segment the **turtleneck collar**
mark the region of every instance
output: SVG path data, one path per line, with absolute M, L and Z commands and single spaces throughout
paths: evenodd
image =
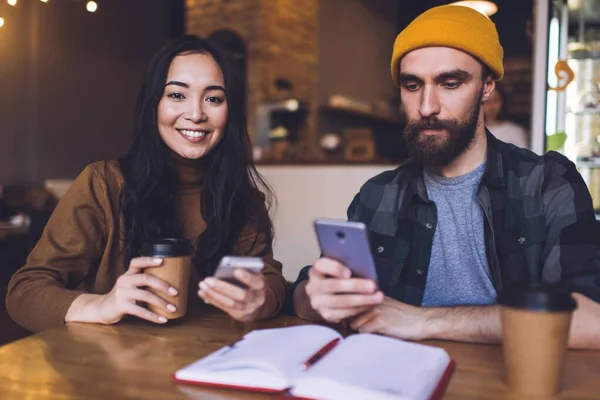
M 178 174 L 178 183 L 187 186 L 192 185 L 194 186 L 202 184 L 205 167 L 207 162 L 205 157 L 198 159 L 187 159 L 172 151 L 170 151 L 174 162 L 173 164 Z

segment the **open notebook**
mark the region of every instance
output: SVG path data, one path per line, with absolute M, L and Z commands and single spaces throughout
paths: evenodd
M 309 399 L 399 399 L 424 400 L 440 398 L 453 370 L 454 363 L 443 349 L 370 334 L 354 334 L 345 339 L 333 329 L 317 325 L 304 325 L 284 328 L 257 330 L 250 332 L 232 346 L 227 346 L 177 371 L 173 377 L 177 381 L 212 386 L 233 388 L 265 392 L 285 392 L 288 396 Z M 309 365 L 305 365 L 308 360 L 314 361 Z

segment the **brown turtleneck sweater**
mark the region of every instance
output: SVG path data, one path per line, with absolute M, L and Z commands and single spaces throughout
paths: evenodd
M 52 215 L 39 241 L 28 257 L 26 265 L 15 273 L 9 284 L 6 300 L 7 309 L 14 320 L 24 327 L 35 332 L 63 324 L 65 316 L 72 302 L 82 293 L 105 294 L 112 289 L 118 277 L 125 273 L 123 262 L 123 221 L 119 204 L 119 192 L 124 182 L 117 161 L 105 161 L 92 164 L 85 168 L 61 200 Z M 192 163 L 176 156 L 176 164 L 180 179 L 177 195 L 178 218 L 183 230 L 184 236 L 193 242 L 207 227 L 200 211 L 202 170 Z M 281 264 L 273 259 L 271 243 L 265 233 L 255 232 L 253 224 L 243 229 L 233 251 L 234 255 L 261 256 L 266 264 L 263 271 L 267 284 L 276 296 L 267 296 L 272 304 L 265 304 L 266 309 L 273 309 L 273 316 L 281 310 L 285 297 L 286 282 L 281 273 Z M 190 297 L 196 296 L 199 275 L 193 274 L 190 284 Z M 264 207 L 256 218 L 270 218 Z

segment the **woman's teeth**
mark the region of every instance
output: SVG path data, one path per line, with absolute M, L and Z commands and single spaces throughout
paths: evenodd
M 200 131 L 182 130 L 178 130 L 183 134 L 191 138 L 196 138 L 201 137 L 206 135 L 208 133 L 205 131 Z

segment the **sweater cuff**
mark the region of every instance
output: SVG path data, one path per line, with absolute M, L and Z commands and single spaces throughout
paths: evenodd
M 64 325 L 66 315 L 71 305 L 76 298 L 85 293 L 84 291 L 75 291 L 53 286 L 45 288 L 43 298 L 36 310 L 37 316 L 26 322 L 30 322 L 30 326 L 23 324 L 27 329 L 37 332 L 47 329 Z
M 267 299 L 265 305 L 266 308 L 272 312 L 264 316 L 264 319 L 272 318 L 280 313 L 283 308 L 285 299 L 286 291 L 286 284 L 284 278 L 280 275 L 273 274 L 265 275 L 266 284 L 268 289 L 273 292 L 273 296 L 267 295 Z

